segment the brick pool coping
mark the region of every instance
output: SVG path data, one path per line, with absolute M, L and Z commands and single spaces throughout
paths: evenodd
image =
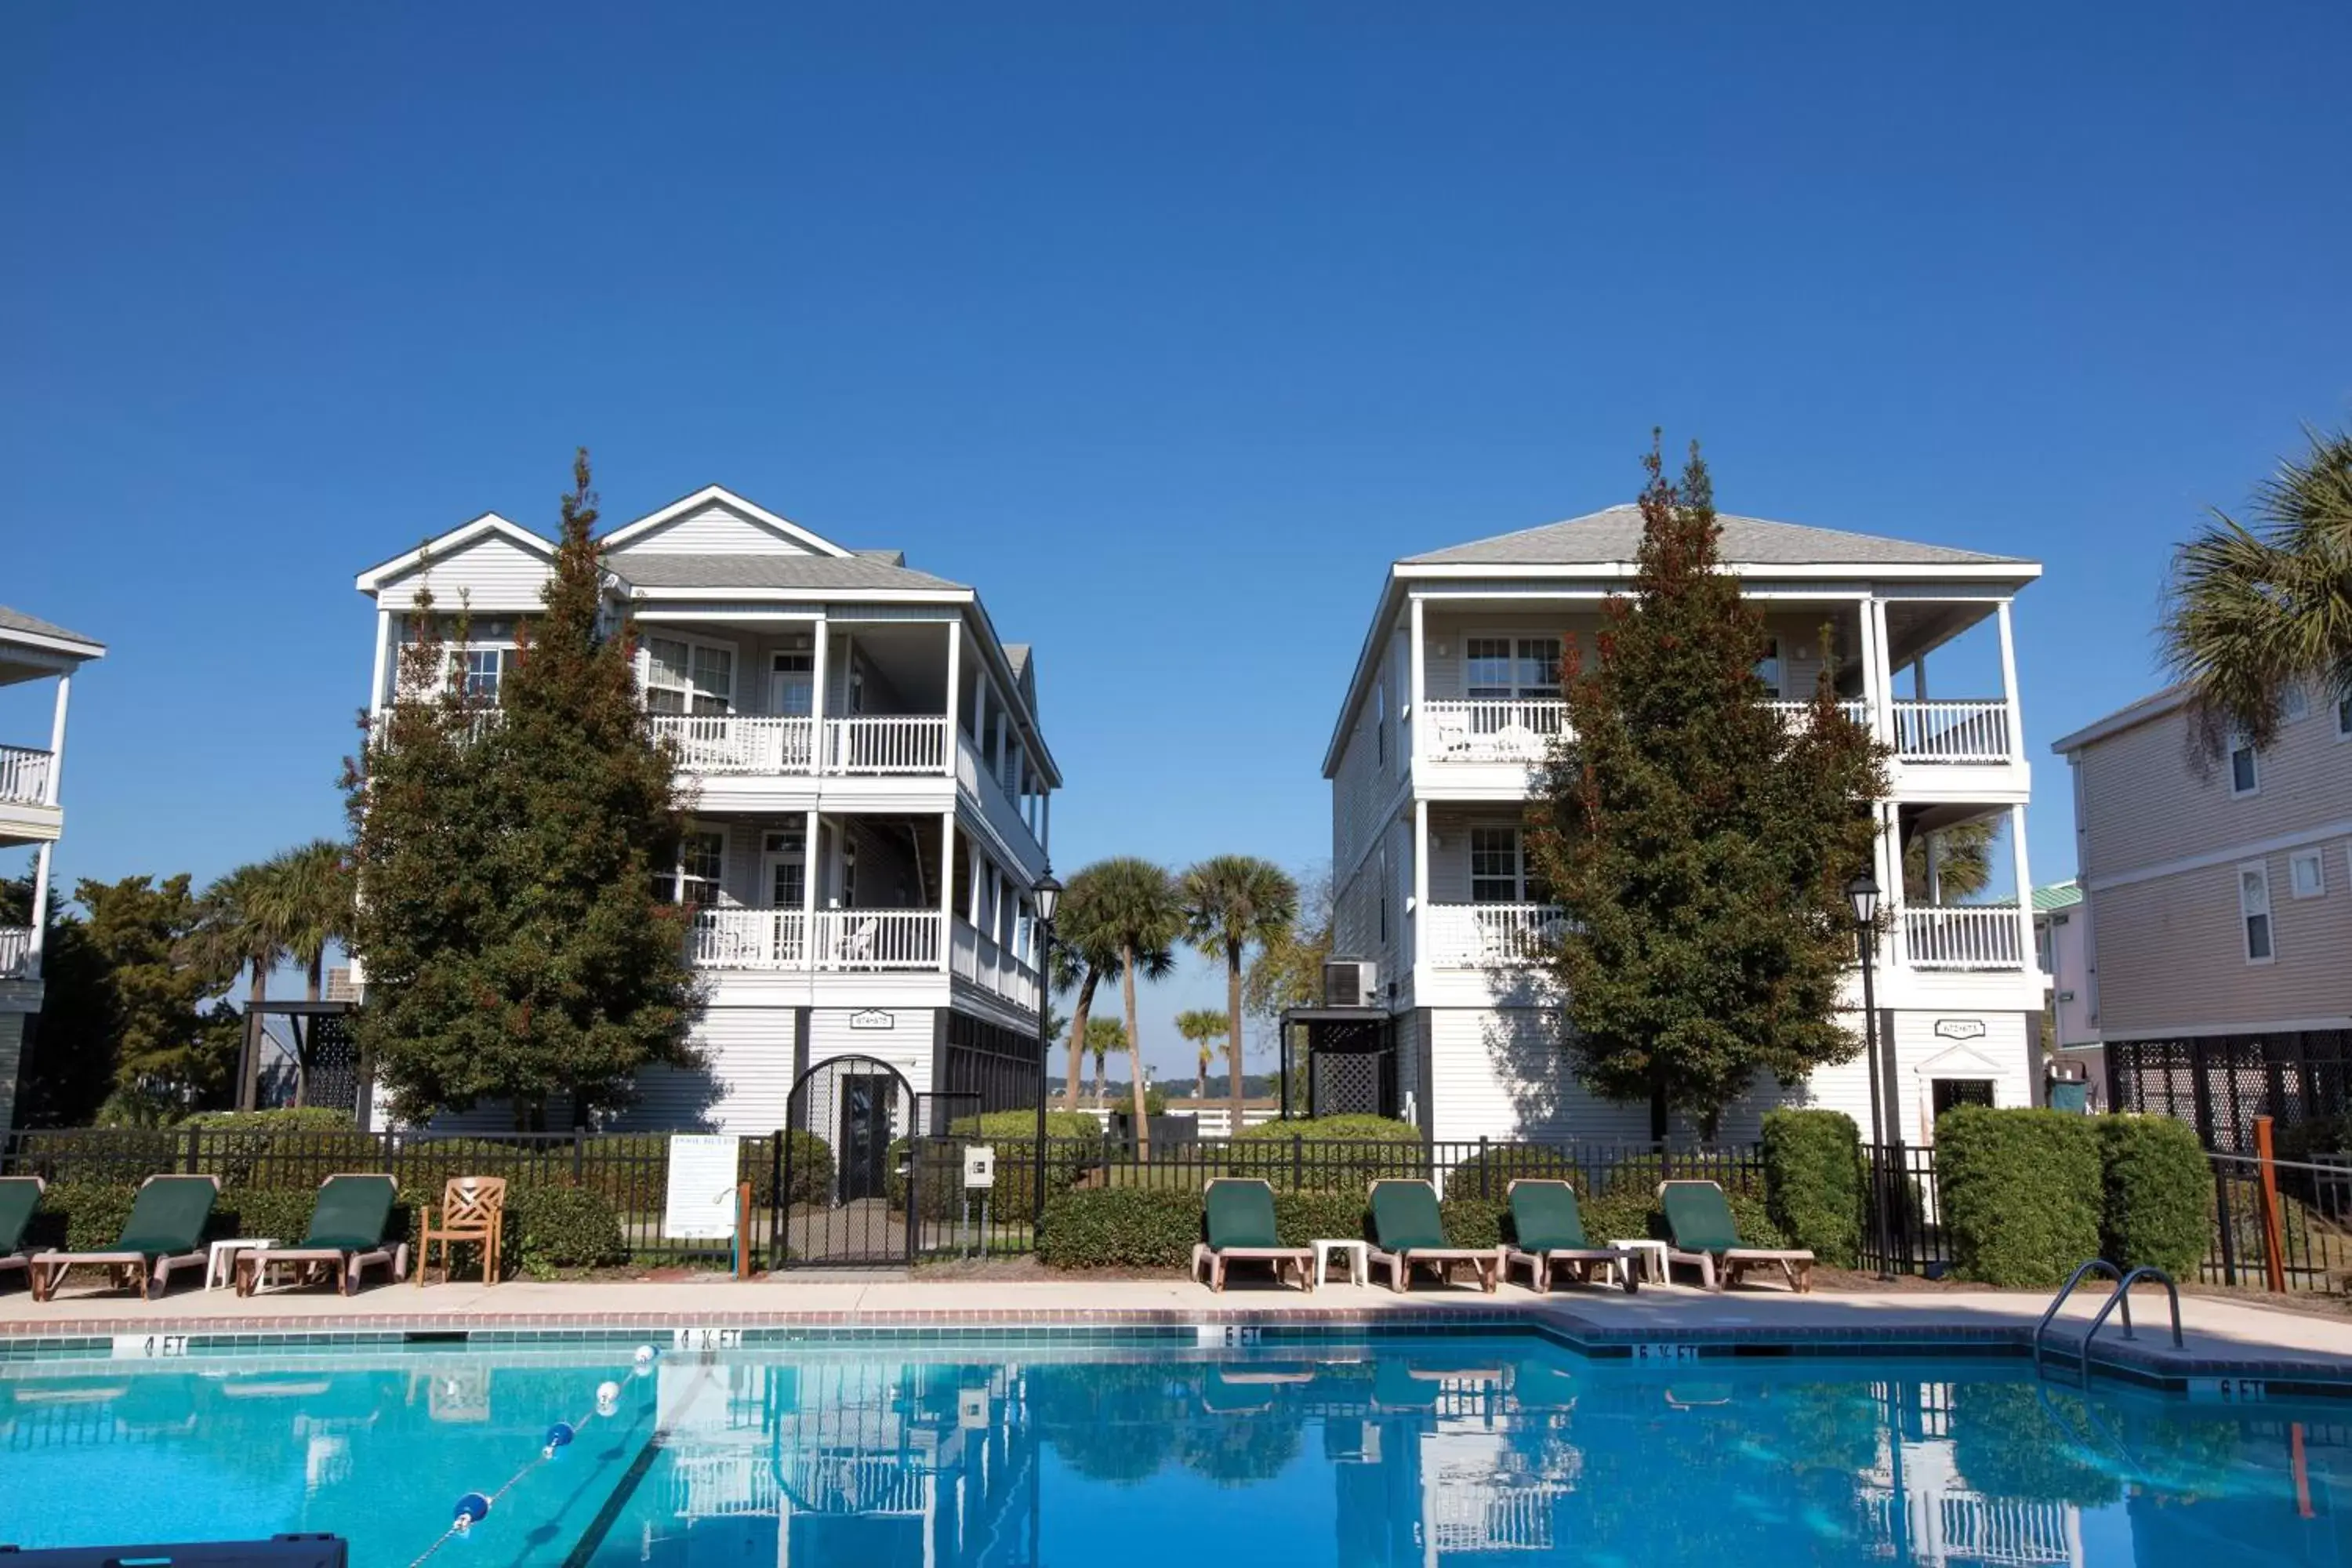
M 102 1356 L 192 1355 L 363 1346 L 646 1340 L 665 1348 L 885 1339 L 1139 1339 L 1200 1344 L 1230 1329 L 1234 1343 L 1328 1335 L 1531 1331 L 1591 1357 L 1651 1359 L 1757 1355 L 1988 1354 L 2013 1358 L 2026 1353 L 2045 1298 L 2029 1294 L 1702 1292 L 1670 1287 L 1636 1296 L 1424 1291 L 1403 1297 L 1360 1287 L 1327 1286 L 1313 1295 L 1237 1290 L 1222 1297 L 1174 1281 L 927 1282 L 813 1280 L 751 1284 L 530 1284 L 379 1288 L 355 1298 L 287 1293 L 242 1301 L 226 1293 L 188 1291 L 155 1301 L 82 1294 L 43 1304 L 0 1297 L 0 1363 Z M 2093 1373 L 2220 1398 L 2352 1394 L 2352 1323 L 2200 1297 L 2183 1300 L 2188 1347 L 2173 1350 L 2159 1297 L 2140 1296 L 2137 1339 L 2103 1329 L 2088 1358 Z M 2070 1372 L 2078 1363 L 2088 1304 L 2053 1323 L 2046 1356 Z

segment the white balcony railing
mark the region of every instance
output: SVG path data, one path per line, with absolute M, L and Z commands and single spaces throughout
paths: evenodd
M 940 963 L 940 913 L 932 910 L 859 909 L 819 910 L 814 913 L 813 932 L 803 911 L 756 908 L 725 907 L 697 910 L 688 943 L 689 961 L 698 967 L 735 970 L 792 970 L 866 971 L 936 969 Z
M 826 737 L 824 763 L 827 773 L 858 774 L 936 773 L 945 771 L 948 721 L 944 716 L 861 716 L 825 721 Z
M 1772 700 L 1767 704 L 1792 726 L 1809 714 L 1813 705 L 1811 700 Z M 1867 725 L 1868 721 L 1868 704 L 1861 700 L 1842 700 L 1837 704 L 1840 713 L 1852 722 Z
M 1475 903 L 1430 905 L 1422 933 L 1427 961 L 1439 967 L 1473 968 L 1528 966 L 1543 963 L 1566 924 L 1564 912 L 1556 906 L 1534 903 Z
M 1433 761 L 1450 763 L 1531 763 L 1544 760 L 1551 742 L 1567 729 L 1567 704 L 1561 700 L 1423 700 L 1419 719 L 1423 755 Z
M 1035 970 L 1017 958 L 1002 944 L 959 917 L 951 925 L 951 972 L 1024 1008 L 1034 1008 L 1037 999 L 1037 982 Z
M 1944 701 L 1897 700 L 1891 704 L 1895 753 L 1900 761 L 1933 763 L 2006 763 L 2012 757 L 2010 704 L 2005 699 Z
M 812 772 L 813 721 L 807 718 L 726 715 L 696 716 L 656 715 L 651 721 L 656 737 L 669 740 L 678 751 L 681 766 L 690 771 L 711 773 L 803 774 Z
M 0 979 L 29 979 L 37 977 L 37 963 L 32 948 L 33 932 L 29 928 L 0 927 Z
M 1905 956 L 1913 968 L 1961 971 L 2019 970 L 2024 967 L 2021 924 L 2018 907 L 2011 904 L 1906 908 L 1900 915 Z
M 957 733 L 957 775 L 961 790 L 978 803 L 988 823 L 1016 854 L 1024 855 L 1035 868 L 1042 868 L 1045 859 L 1042 846 L 1031 850 L 1024 847 L 1037 847 L 1036 835 L 996 774 L 981 755 L 971 737 L 959 730 Z
M 0 745 L 0 801 L 19 804 L 43 805 L 47 803 L 47 790 L 52 757 L 49 752 Z

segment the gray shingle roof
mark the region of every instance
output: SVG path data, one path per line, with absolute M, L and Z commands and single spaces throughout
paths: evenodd
M 1721 554 L 1727 563 L 1761 565 L 1939 565 L 2032 564 L 2016 558 L 1721 513 Z M 1622 504 L 1584 516 L 1410 557 L 1400 564 L 1586 565 L 1633 562 L 1643 532 L 1639 508 Z
M 947 591 L 964 590 L 964 585 L 862 554 L 844 557 L 805 555 L 662 553 L 625 551 L 608 560 L 608 567 L 628 583 L 642 588 L 722 588 L 835 590 L 897 589 Z
M 36 636 L 73 641 L 102 648 L 103 645 L 96 639 L 42 620 L 0 605 L 0 631 L 16 631 Z

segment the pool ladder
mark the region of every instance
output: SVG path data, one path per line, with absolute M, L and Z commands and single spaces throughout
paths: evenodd
M 2159 1281 L 2167 1289 L 2169 1303 L 2173 1348 L 2184 1348 L 2179 1293 L 2176 1283 L 2168 1272 L 2152 1266 L 2141 1266 L 2126 1272 L 2104 1258 L 2091 1258 L 2078 1267 L 2052 1301 L 2036 1326 L 2031 1345 L 2036 1374 L 2041 1372 L 2043 1336 L 2063 1305 L 2086 1276 L 2097 1270 L 2116 1279 L 2116 1286 L 2084 1333 L 2080 1345 L 2080 1373 L 2086 1377 L 2091 1340 L 2119 1306 L 2122 1318 L 2121 1336 L 2127 1341 L 2135 1338 L 2128 1293 L 2133 1285 L 2145 1278 Z

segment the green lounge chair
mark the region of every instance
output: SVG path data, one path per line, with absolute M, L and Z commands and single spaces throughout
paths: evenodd
M 1454 1246 L 1445 1235 L 1434 1185 L 1419 1180 L 1382 1180 L 1370 1184 L 1370 1202 L 1375 1239 L 1369 1258 L 1374 1268 L 1387 1268 L 1392 1289 L 1401 1294 L 1409 1289 L 1411 1272 L 1419 1264 L 1435 1267 L 1442 1281 L 1451 1282 L 1454 1268 L 1465 1262 L 1475 1269 L 1482 1289 L 1491 1294 L 1498 1289 L 1503 1248 L 1469 1248 Z
M 1593 1247 L 1585 1236 L 1575 1190 L 1567 1181 L 1553 1179 L 1517 1179 L 1506 1188 L 1517 1243 L 1505 1250 L 1504 1271 L 1523 1264 L 1529 1271 L 1530 1288 L 1540 1293 L 1549 1289 L 1554 1267 L 1566 1267 L 1580 1282 L 1591 1283 L 1597 1271 L 1601 1281 L 1620 1283 L 1629 1294 L 1638 1290 L 1638 1280 L 1626 1255 L 1616 1248 Z
M 1278 1241 L 1271 1185 L 1262 1179 L 1221 1177 L 1209 1180 L 1204 1186 L 1203 1220 L 1206 1239 L 1193 1247 L 1192 1272 L 1196 1279 L 1204 1279 L 1213 1291 L 1222 1292 L 1229 1261 L 1265 1261 L 1273 1266 L 1278 1284 L 1288 1268 L 1306 1289 L 1313 1289 L 1313 1248 L 1283 1247 Z
M 1779 1268 L 1793 1291 L 1808 1292 L 1814 1256 L 1810 1250 L 1754 1248 L 1741 1245 L 1733 1215 L 1721 1187 L 1712 1181 L 1681 1180 L 1662 1183 L 1657 1191 L 1673 1237 L 1667 1251 L 1668 1264 L 1684 1263 L 1698 1267 L 1704 1287 L 1713 1291 L 1738 1283 L 1744 1274 L 1760 1268 Z
M 395 1282 L 405 1275 L 409 1252 L 404 1239 L 395 1243 L 387 1237 L 397 1193 L 396 1178 L 380 1173 L 342 1173 L 331 1175 L 322 1183 L 306 1236 L 298 1245 L 282 1248 L 256 1248 L 241 1252 L 236 1261 L 236 1284 L 239 1296 L 252 1296 L 272 1268 L 293 1266 L 313 1283 L 331 1270 L 340 1292 L 347 1296 L 356 1292 L 362 1271 L 372 1264 L 385 1267 Z
M 79 1264 L 109 1268 L 115 1289 L 128 1289 L 136 1284 L 143 1300 L 167 1286 L 171 1274 L 184 1268 L 204 1268 L 208 1257 L 202 1237 L 219 1190 L 218 1177 L 211 1175 L 152 1175 L 142 1184 L 114 1249 L 82 1253 L 47 1250 L 30 1258 L 28 1275 L 35 1300 L 48 1301 L 68 1268 Z
M 42 1178 L 26 1176 L 0 1178 L 0 1271 L 28 1268 L 29 1254 L 25 1250 L 24 1238 L 46 1188 Z

